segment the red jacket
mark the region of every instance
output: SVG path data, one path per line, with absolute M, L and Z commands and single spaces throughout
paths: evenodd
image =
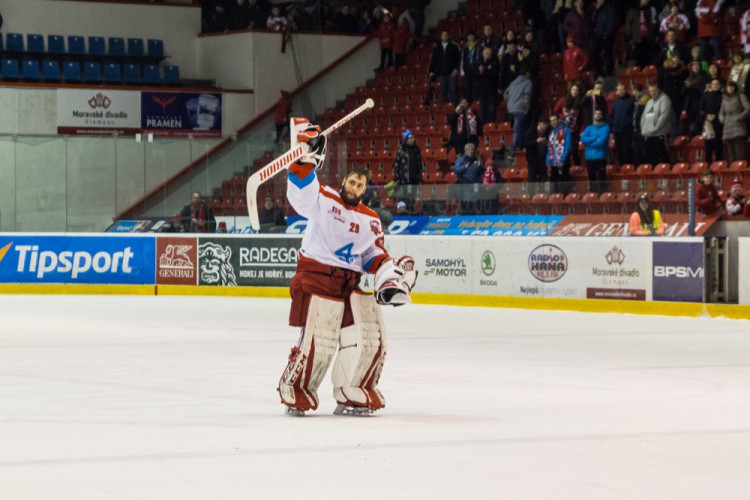
M 380 41 L 380 47 L 384 49 L 392 49 L 394 42 L 394 35 L 396 31 L 395 25 L 391 22 L 387 22 L 383 21 L 379 26 L 376 33 Z
M 405 54 L 408 41 L 411 36 L 410 28 L 408 23 L 403 23 L 395 29 L 393 37 L 393 50 L 394 54 Z
M 563 67 L 564 79 L 568 82 L 581 79 L 581 71 L 577 68 L 584 68 L 588 65 L 589 59 L 588 55 L 583 50 L 576 46 L 569 48 L 564 51 L 564 56 Z
M 722 205 L 717 188 L 713 185 L 706 185 L 700 182 L 696 184 L 695 197 L 695 203 L 697 210 L 701 213 L 708 215 L 714 214 L 720 209 Z
M 695 13 L 698 20 L 698 29 L 697 31 L 698 37 L 715 37 L 719 36 L 719 12 L 724 0 L 698 0 L 695 9 Z

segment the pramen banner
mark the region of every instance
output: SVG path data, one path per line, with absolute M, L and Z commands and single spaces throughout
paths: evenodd
M 140 125 L 144 133 L 152 133 L 158 136 L 184 137 L 189 135 L 195 137 L 221 137 L 222 127 L 222 97 L 220 93 L 154 92 L 141 92 L 141 102 L 142 116 Z

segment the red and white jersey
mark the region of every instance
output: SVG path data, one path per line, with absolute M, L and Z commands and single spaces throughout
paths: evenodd
M 687 32 L 690 28 L 690 23 L 688 17 L 684 14 L 680 13 L 672 14 L 670 13 L 667 17 L 662 20 L 660 27 L 660 32 L 665 33 L 670 29 L 670 25 L 676 24 L 675 30 L 677 34 Z
M 743 44 L 745 53 L 747 53 L 750 48 L 750 8 L 744 12 L 740 20 L 740 25 L 741 43 Z
M 372 210 L 361 203 L 355 206 L 346 204 L 337 191 L 326 185 L 320 184 L 311 166 L 294 164 L 290 167 L 287 188 L 287 197 L 294 209 L 308 220 L 300 252 L 303 257 L 315 260 L 319 263 L 354 271 L 374 273 L 388 256 L 384 243 L 384 233 L 379 216 Z

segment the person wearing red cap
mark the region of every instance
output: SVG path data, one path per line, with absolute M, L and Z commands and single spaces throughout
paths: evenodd
M 735 178 L 731 184 L 725 206 L 727 215 L 733 216 L 740 215 L 750 216 L 750 199 L 744 195 L 742 185 L 739 179 Z

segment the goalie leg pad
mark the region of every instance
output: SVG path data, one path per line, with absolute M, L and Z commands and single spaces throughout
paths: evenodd
M 348 406 L 363 406 L 375 410 L 385 407 L 385 399 L 377 387 L 386 355 L 386 338 L 382 314 L 373 296 L 355 292 L 350 298 L 355 323 L 351 326 L 343 328 L 340 335 L 340 348 L 332 370 L 332 380 L 334 388 L 334 397 L 338 403 Z
M 344 311 L 344 301 L 313 295 L 310 302 L 306 323 L 299 342 L 292 350 L 287 367 L 282 375 L 278 388 L 283 404 L 301 411 L 313 410 L 318 407 L 317 391 L 337 350 L 341 322 Z

